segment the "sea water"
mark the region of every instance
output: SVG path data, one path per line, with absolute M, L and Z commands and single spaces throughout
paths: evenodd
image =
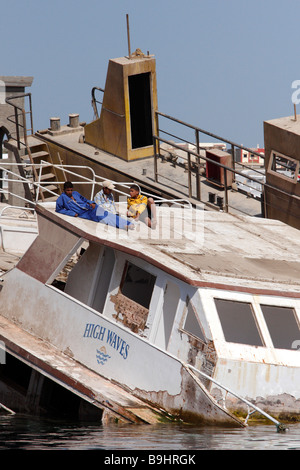
M 84 423 L 38 418 L 22 415 L 1 415 L 0 420 L 0 450 L 90 450 L 107 451 L 132 452 L 140 450 L 162 452 L 183 452 L 189 455 L 198 450 L 300 450 L 300 424 L 288 425 L 288 430 L 278 433 L 275 424 L 265 425 L 250 425 L 245 428 L 236 428 L 201 426 L 175 424 L 141 425 L 116 424 L 108 425 Z

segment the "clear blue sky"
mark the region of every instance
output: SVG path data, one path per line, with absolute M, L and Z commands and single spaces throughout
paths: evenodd
M 48 128 L 50 116 L 60 116 L 62 124 L 68 123 L 68 114 L 78 112 L 81 120 L 90 122 L 93 117 L 90 94 L 92 86 L 104 87 L 109 58 L 121 57 L 127 54 L 126 12 L 129 14 L 132 51 L 138 48 L 155 55 L 158 87 L 158 106 L 160 111 L 247 146 L 263 145 L 263 121 L 293 114 L 291 82 L 300 79 L 299 54 L 299 36 L 300 0 L 125 0 L 12 0 L 1 2 L 0 41 L 2 50 L 0 75 L 27 75 L 34 76 L 33 86 L 27 90 L 33 93 L 34 121 L 34 130 Z

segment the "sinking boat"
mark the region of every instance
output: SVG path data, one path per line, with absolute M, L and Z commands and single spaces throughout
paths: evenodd
M 42 410 L 50 407 L 53 384 L 61 386 L 99 412 L 97 416 L 122 419 L 132 422 L 156 422 L 163 419 L 170 419 L 201 423 L 244 425 L 241 416 L 247 417 L 251 408 L 275 420 L 299 416 L 297 385 L 300 373 L 298 345 L 300 340 L 298 317 L 300 313 L 299 251 L 298 230 L 277 221 L 195 209 L 187 202 L 169 201 L 168 205 L 157 205 L 158 225 L 154 231 L 141 222 L 131 231 L 124 231 L 98 223 L 60 214 L 55 211 L 55 202 L 36 204 L 39 234 L 17 264 L 1 276 L 0 307 L 0 338 L 5 346 L 8 366 L 1 367 L 1 402 L 12 409 Z M 58 394 L 62 406 L 64 394 Z M 293 249 L 286 249 L 292 239 Z M 119 212 L 125 209 L 120 202 Z
M 299 390 L 300 258 L 299 233 L 294 224 L 287 225 L 279 220 L 267 218 L 271 211 L 270 193 L 287 195 L 289 187 L 270 186 L 270 176 L 276 181 L 276 168 L 267 162 L 266 168 L 248 179 L 260 185 L 258 194 L 245 199 L 245 172 L 236 168 L 233 156 L 236 144 L 225 139 L 212 145 L 198 142 L 201 129 L 192 127 L 196 134 L 196 145 L 184 147 L 159 136 L 158 117 L 172 118 L 157 111 L 155 58 L 138 52 L 110 61 L 100 116 L 93 96 L 95 119 L 90 124 L 80 123 L 78 114 L 71 114 L 68 126 L 61 126 L 59 118 L 51 118 L 50 128 L 27 136 L 25 111 L 10 99 L 17 117 L 21 111 L 23 134 L 17 118 L 17 140 L 10 135 L 4 146 L 15 158 L 24 192 L 21 197 L 36 213 L 38 232 L 32 226 L 30 241 L 22 247 L 21 254 L 1 276 L 0 291 L 0 351 L 6 355 L 0 366 L 0 402 L 10 410 L 34 413 L 75 413 L 102 421 L 115 420 L 152 423 L 164 420 L 244 426 L 254 411 L 281 426 L 279 420 L 299 419 Z M 55 202 L 66 179 L 72 179 L 81 192 L 92 199 L 104 179 L 112 179 L 116 188 L 115 194 L 120 212 L 124 211 L 129 184 L 134 180 L 157 202 L 158 226 L 152 231 L 140 222 L 133 231 L 121 231 L 103 224 L 58 214 L 55 210 Z M 214 190 L 220 201 L 216 204 L 203 198 L 204 187 L 207 195 Z M 233 175 L 243 177 L 243 191 L 238 193 Z M 224 150 L 224 141 L 231 146 L 231 152 Z M 267 160 L 273 145 L 268 141 Z

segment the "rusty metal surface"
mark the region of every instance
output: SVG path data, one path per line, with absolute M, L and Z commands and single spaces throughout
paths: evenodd
M 156 71 L 156 66 L 155 59 L 150 56 L 145 57 L 136 57 L 129 60 L 125 57 L 113 59 L 109 61 L 102 106 L 100 118 L 93 121 L 85 126 L 85 139 L 86 143 L 115 155 L 127 161 L 148 157 L 153 155 L 153 149 L 152 145 L 143 147 L 136 149 L 132 148 L 131 138 L 130 103 L 128 77 L 147 73 L 151 74 L 150 87 L 152 110 L 157 108 Z M 152 112 L 152 125 L 156 132 L 153 110 Z
M 29 273 L 34 277 L 42 282 L 46 282 L 61 263 L 66 255 L 76 246 L 80 238 L 77 236 L 67 231 L 61 226 L 53 224 L 50 227 L 42 218 L 39 222 L 39 235 L 22 258 L 18 264 L 18 268 L 23 271 Z
M 272 151 L 280 153 L 297 161 L 300 160 L 299 146 L 300 142 L 300 124 L 299 115 L 297 121 L 293 116 L 288 116 L 267 121 L 264 122 L 264 134 L 266 178 L 266 199 L 268 211 L 268 217 L 278 219 L 299 229 L 300 228 L 299 209 L 300 186 L 298 181 L 293 182 L 290 178 L 281 177 L 269 167 Z

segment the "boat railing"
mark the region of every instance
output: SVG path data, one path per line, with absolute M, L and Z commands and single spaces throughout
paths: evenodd
M 200 138 L 200 134 L 206 135 L 216 140 L 216 141 L 228 144 L 231 146 L 231 151 L 233 168 L 235 165 L 235 161 L 234 157 L 235 153 L 235 149 L 238 148 L 243 151 L 245 151 L 257 156 L 263 159 L 265 158 L 262 153 L 236 143 L 230 140 L 190 124 L 171 116 L 157 110 L 155 111 L 158 133 L 161 132 L 172 137 L 179 139 L 185 142 L 196 146 L 196 152 L 199 157 L 200 155 L 200 150 L 206 150 L 206 147 L 201 147 Z M 195 139 L 195 143 L 179 137 L 164 130 L 159 128 L 159 116 L 179 124 L 194 131 Z
M 14 411 L 7 407 L 2 403 L 0 403 L 0 411 L 1 409 L 5 412 L 9 414 L 13 415 L 17 414 Z
M 228 183 L 230 175 L 234 184 L 234 191 L 245 193 L 247 198 L 253 198 L 260 202 L 259 210 L 263 218 L 267 212 L 267 207 L 270 203 L 266 201 L 265 193 L 265 189 L 271 187 L 265 182 L 264 163 L 265 155 L 257 150 L 249 148 L 171 116 L 156 110 L 155 112 L 157 135 L 153 135 L 154 157 L 154 171 L 155 181 L 158 182 L 158 177 L 164 178 L 164 176 L 159 174 L 158 167 L 158 158 L 164 160 L 166 155 L 174 148 L 175 157 L 173 155 L 174 166 L 177 164 L 176 159 L 176 152 L 178 157 L 178 152 L 180 152 L 180 156 L 184 161 L 184 165 L 187 171 L 187 181 L 189 197 L 192 197 L 192 175 L 196 175 L 196 200 L 207 204 L 207 201 L 202 198 L 202 183 L 209 181 L 209 177 L 201 178 L 201 171 L 203 171 L 208 163 L 223 170 L 224 180 L 218 187 L 224 191 L 224 203 L 220 204 L 220 209 L 227 211 L 232 208 L 242 212 L 244 211 L 240 208 L 234 207 L 230 205 L 229 196 L 229 189 L 232 189 Z M 200 138 L 201 134 L 214 139 L 216 147 L 221 144 L 224 144 L 227 152 L 231 155 L 231 161 L 229 165 L 225 165 L 215 160 L 208 158 L 206 152 L 210 150 L 205 144 L 201 145 Z M 263 162 L 263 168 L 259 168 L 242 163 L 235 159 L 236 150 L 249 153 L 257 158 L 259 162 Z M 193 138 L 182 137 L 160 127 L 160 118 L 165 119 L 167 123 L 174 126 L 180 125 L 180 134 L 187 132 L 192 132 Z M 272 186 L 272 190 L 276 191 L 277 197 L 281 199 L 285 196 L 297 197 Z M 175 141 L 169 139 L 176 139 L 177 143 L 181 141 L 184 145 L 176 144 Z M 167 144 L 167 148 L 163 148 L 162 144 Z M 253 183 L 257 188 L 253 192 Z M 251 171 L 251 174 L 245 174 L 245 170 L 247 172 Z M 186 181 L 182 181 L 182 184 L 186 185 Z M 164 139 L 162 135 L 168 136 Z
M 224 206 L 221 208 L 228 212 L 229 210 L 229 191 L 232 187 L 228 183 L 228 174 L 232 173 L 235 181 L 237 175 L 259 185 L 261 189 L 259 198 L 256 198 L 265 204 L 264 191 L 265 183 L 263 182 L 264 174 L 259 170 L 243 165 L 243 169 L 247 169 L 257 173 L 258 179 L 251 175 L 247 175 L 234 167 L 227 166 L 217 161 L 211 159 L 192 150 L 184 148 L 174 142 L 171 143 L 166 139 L 157 136 L 153 136 L 154 153 L 154 175 L 155 181 L 157 184 L 159 179 L 158 162 L 159 158 L 164 159 L 164 156 L 161 152 L 161 148 L 160 143 L 164 143 L 172 146 L 176 150 L 181 152 L 181 157 L 184 161 L 183 166 L 187 167 L 188 187 L 188 194 L 189 198 L 192 198 L 192 174 L 196 174 L 196 199 L 201 202 L 207 202 L 202 200 L 201 193 L 201 159 L 205 164 L 209 163 L 223 170 L 224 178 L 224 183 L 222 184 L 224 191 Z M 244 186 L 249 187 L 249 191 L 247 191 L 247 197 L 249 197 L 251 186 L 245 182 Z M 192 158 L 193 156 L 196 162 L 192 163 Z M 265 213 L 264 207 L 262 207 L 262 213 Z M 199 153 L 201 148 L 199 147 Z
M 90 184 L 92 185 L 90 197 L 91 201 L 94 197 L 96 184 L 101 185 L 102 181 L 107 180 L 107 178 L 96 175 L 93 169 L 87 166 L 53 164 L 53 167 L 64 171 L 64 172 L 76 177 L 83 179 L 84 181 L 81 180 L 76 183 L 85 184 Z M 154 199 L 156 203 L 162 204 L 164 203 L 169 203 L 180 206 L 185 205 L 192 209 L 192 205 L 190 201 L 184 198 L 167 199 L 150 193 L 146 191 L 143 191 L 143 194 Z M 141 189 L 136 182 L 117 182 L 113 180 L 109 180 L 116 186 L 128 190 L 132 184 L 136 185 Z M 70 168 L 81 169 L 86 169 L 90 170 L 92 174 L 92 178 L 88 178 L 71 170 Z M 44 180 L 42 184 L 40 179 L 42 166 L 43 164 L 47 164 L 47 162 L 41 161 L 41 167 L 39 173 L 39 179 L 37 183 L 39 187 L 41 187 L 45 190 L 45 183 L 49 183 L 51 182 L 45 182 Z M 115 192 L 127 198 L 128 194 L 121 189 L 115 188 Z M 57 183 L 63 185 L 65 181 L 62 181 Z M 122 201 L 121 203 L 126 203 L 126 201 Z
M 34 164 L 26 162 L 20 163 L 5 162 L 0 162 L 0 169 L 5 170 L 7 177 L 0 178 L 8 185 L 10 183 L 28 184 L 35 196 L 35 201 L 29 199 L 13 192 L 1 188 L 0 193 L 4 194 L 8 192 L 10 195 L 20 199 L 29 205 L 35 204 L 39 203 L 38 198 L 41 190 L 50 196 L 58 197 L 58 194 L 48 187 L 54 181 L 41 180 L 42 168 L 48 166 L 47 161 L 42 161 L 38 164 Z M 72 181 L 75 186 L 78 184 L 91 186 L 89 199 L 94 200 L 96 185 L 101 186 L 101 183 L 107 178 L 96 175 L 93 169 L 88 166 L 53 164 L 53 167 L 59 170 L 63 170 L 65 174 L 72 176 Z M 143 194 L 154 199 L 156 204 L 176 205 L 180 207 L 184 206 L 193 209 L 189 200 L 182 198 L 172 199 L 168 199 L 143 191 Z M 128 190 L 131 185 L 137 183 L 133 182 L 117 182 L 110 180 L 115 186 L 115 191 L 119 196 L 123 196 L 123 200 L 119 204 L 126 204 L 128 195 Z M 37 178 L 36 182 L 31 176 L 23 176 L 18 172 L 13 170 L 14 168 L 19 169 L 21 165 L 28 172 L 34 166 L 36 170 Z M 85 176 L 77 171 L 86 170 L 91 172 L 91 177 Z M 55 185 L 63 186 L 65 180 L 61 181 L 57 180 Z
M 213 378 L 191 365 L 189 364 L 183 363 L 184 367 L 189 370 L 199 375 L 203 378 L 209 381 L 217 386 L 222 389 L 226 391 L 226 394 L 229 394 L 233 396 L 244 403 L 248 408 L 248 413 L 243 424 L 247 425 L 249 417 L 254 413 L 257 412 L 259 413 L 269 420 L 273 422 L 276 426 L 277 432 L 281 432 L 287 429 L 285 425 L 281 423 L 269 414 L 248 400 L 242 397 L 235 392 L 231 390 L 217 381 Z M 224 408 L 226 409 L 226 404 L 224 404 Z
M 164 156 L 161 152 L 160 143 L 171 145 L 176 150 L 180 151 L 182 155 L 186 154 L 185 161 L 187 167 L 188 183 L 188 194 L 190 199 L 192 196 L 192 173 L 196 174 L 196 189 L 197 193 L 196 198 L 199 202 L 207 203 L 201 198 L 201 184 L 200 161 L 203 160 L 205 164 L 209 163 L 223 170 L 224 178 L 223 191 L 224 189 L 224 204 L 220 208 L 226 212 L 229 212 L 230 204 L 229 197 L 230 185 L 227 184 L 229 172 L 233 174 L 233 180 L 237 181 L 237 177 L 247 180 L 258 185 L 260 196 L 255 198 L 260 204 L 261 217 L 265 217 L 267 213 L 267 207 L 271 207 L 272 203 L 266 200 L 265 193 L 267 188 L 276 193 L 277 200 L 284 200 L 288 197 L 298 203 L 300 202 L 300 197 L 269 184 L 265 181 L 264 174 L 257 169 L 243 165 L 243 169 L 252 171 L 257 177 L 245 173 L 234 166 L 230 167 L 211 159 L 192 150 L 186 149 L 175 143 L 158 136 L 153 136 L 154 154 L 154 175 L 156 183 L 159 179 L 158 162 L 160 158 L 163 160 Z M 246 191 L 246 198 L 250 197 L 254 198 L 250 191 L 251 185 L 246 181 L 242 184 L 249 187 L 249 191 Z M 196 163 L 192 169 L 191 157 L 194 157 Z M 234 207 L 238 211 L 243 212 L 242 208 Z M 294 217 L 300 218 L 300 215 L 295 213 Z M 256 151 L 252 153 L 259 155 Z M 239 146 L 241 148 L 247 148 Z
M 35 189 L 35 201 L 17 195 L 10 192 L 11 195 L 21 199 L 30 205 L 38 202 L 38 197 L 41 188 L 45 194 L 55 197 L 58 195 L 46 186 L 54 183 L 49 181 L 41 180 L 41 168 L 49 164 L 43 161 L 38 164 L 32 164 L 27 162 L 19 163 L 14 163 L 6 161 L 0 162 L 0 169 L 4 168 L 7 174 L 12 175 L 12 178 L 6 178 L 2 177 L 2 181 L 7 183 L 12 182 L 26 183 L 30 187 Z M 96 185 L 101 186 L 101 183 L 107 178 L 96 175 L 92 167 L 86 166 L 53 164 L 53 167 L 63 171 L 71 176 L 73 184 L 87 185 L 91 186 L 90 197 L 91 201 L 94 197 Z M 189 199 L 182 198 L 167 199 L 157 195 L 153 195 L 146 191 L 142 192 L 148 197 L 153 197 L 156 204 L 163 205 L 176 205 L 180 207 L 186 207 L 191 208 L 193 207 Z M 118 182 L 110 180 L 115 186 L 115 191 L 119 196 L 123 196 L 120 203 L 125 205 L 127 200 L 129 187 L 133 184 L 137 184 L 135 181 L 131 182 L 126 181 Z M 33 178 L 23 177 L 18 173 L 12 171 L 10 168 L 22 166 L 27 170 L 34 166 L 37 170 L 38 178 L 36 182 Z M 91 171 L 91 177 L 85 176 L 77 172 L 82 170 Z M 289 195 L 284 191 L 277 188 L 277 197 Z M 56 181 L 57 185 L 63 186 L 65 181 Z M 300 198 L 293 194 L 293 198 L 300 202 Z M 237 175 L 245 176 L 237 170 L 236 172 Z M 0 193 L 5 194 L 7 191 L 0 189 Z M 224 165 L 214 162 L 217 165 L 224 168 Z M 233 170 L 226 168 L 225 173 Z M 227 206 L 229 200 L 225 197 Z M 265 188 L 271 186 L 264 184 Z M 295 217 L 300 217 L 300 215 L 295 214 Z M 257 182 L 261 182 L 252 178 Z
M 32 212 L 36 211 L 35 210 L 35 208 L 26 207 L 22 206 L 12 205 L 9 205 L 2 207 L 0 211 L 0 219 L 6 211 L 17 210 Z M 16 197 L 18 196 L 16 195 L 15 195 Z
M 0 162 L 0 170 L 4 169 L 7 174 L 13 176 L 5 178 L 4 177 L 0 178 L 0 181 L 4 182 L 8 185 L 10 184 L 8 183 L 29 184 L 29 185 L 33 184 L 28 178 L 24 177 L 17 172 L 15 172 L 6 167 L 15 167 L 13 166 L 19 167 L 23 164 L 15 163 L 4 163 Z M 7 187 L 7 189 L 2 186 L 0 189 L 0 194 L 6 195 L 7 194 L 18 199 L 19 199 L 29 206 L 33 206 L 33 201 L 19 194 L 15 193 Z
M 14 110 L 14 114 L 7 117 L 7 120 L 15 125 L 15 132 L 10 132 L 10 138 L 18 143 L 17 144 L 18 150 L 22 150 L 20 149 L 28 146 L 27 139 L 28 133 L 32 135 L 34 132 L 33 127 L 33 123 L 32 102 L 31 93 L 25 93 L 14 96 L 6 98 L 6 103 L 12 106 Z M 30 123 L 30 128 L 27 128 L 27 121 L 26 116 L 29 115 Z M 20 100 L 28 101 L 25 106 L 20 106 Z M 25 110 L 28 108 L 28 111 Z M 15 101 L 18 100 L 18 102 Z
M 102 102 L 96 99 L 95 95 L 96 91 L 100 91 L 100 92 L 104 93 L 104 89 L 103 89 L 99 87 L 93 87 L 91 92 L 92 98 L 92 102 L 91 100 L 93 110 L 94 112 L 94 119 L 98 119 L 99 118 L 99 114 L 97 106 L 97 104 L 101 104 L 102 106 Z
M 192 205 L 190 201 L 188 199 L 184 198 L 175 198 L 169 199 L 156 195 L 154 195 L 151 193 L 143 190 L 143 195 L 144 195 L 148 197 L 152 197 L 155 201 L 156 203 L 163 204 L 172 204 L 177 205 L 181 207 L 183 206 L 187 206 L 192 209 Z M 135 182 L 115 182 L 111 180 L 112 184 L 119 185 L 124 188 L 129 189 L 132 184 L 139 187 L 141 193 L 141 189 L 139 185 Z M 118 193 L 128 197 L 128 193 L 126 193 L 120 190 L 117 190 Z
M 206 163 L 210 163 L 224 170 L 224 208 L 225 212 L 229 212 L 229 198 L 228 193 L 230 188 L 227 183 L 228 177 L 228 171 L 237 176 L 238 174 L 241 178 L 245 178 L 261 185 L 262 189 L 262 196 L 258 199 L 264 202 L 263 191 L 265 185 L 263 181 L 261 181 L 262 173 L 254 169 L 251 170 L 259 172 L 259 180 L 249 175 L 245 175 L 243 172 L 227 166 L 219 162 L 213 160 L 205 156 L 197 154 L 198 153 L 191 150 L 184 149 L 173 142 L 172 146 L 176 149 L 186 153 L 186 157 L 188 178 L 188 194 L 190 199 L 192 196 L 192 173 L 193 173 L 191 161 L 191 157 L 194 156 L 197 162 L 195 166 L 197 194 L 196 199 L 202 203 L 201 195 L 200 178 L 201 178 L 200 169 L 200 160 L 204 160 Z M 154 173 L 155 181 L 158 182 L 159 173 L 158 172 L 158 160 L 161 156 L 158 143 L 160 142 L 169 144 L 169 141 L 161 137 L 153 136 L 154 146 L 155 150 L 154 155 Z
M 80 165 L 82 166 L 76 165 L 70 165 L 52 164 L 53 168 L 55 168 L 59 170 L 63 170 L 64 174 L 67 174 L 71 176 L 74 176 L 81 179 L 78 182 L 77 180 L 72 183 L 76 184 L 87 184 L 91 185 L 90 199 L 93 199 L 95 190 L 95 186 L 97 182 L 96 174 L 92 168 L 88 166 Z M 34 183 L 37 187 L 36 196 L 37 197 L 36 202 L 38 202 L 38 197 L 40 190 L 47 191 L 52 195 L 57 196 L 57 193 L 50 190 L 47 187 L 48 184 L 51 184 L 51 181 L 41 181 L 42 171 L 43 167 L 48 165 L 46 161 L 41 160 L 40 164 L 34 165 L 38 170 L 38 180 Z M 90 171 L 93 177 L 89 178 L 81 174 L 77 173 L 72 170 L 74 168 Z M 61 181 L 56 181 L 56 184 L 61 185 L 65 184 L 65 180 Z

